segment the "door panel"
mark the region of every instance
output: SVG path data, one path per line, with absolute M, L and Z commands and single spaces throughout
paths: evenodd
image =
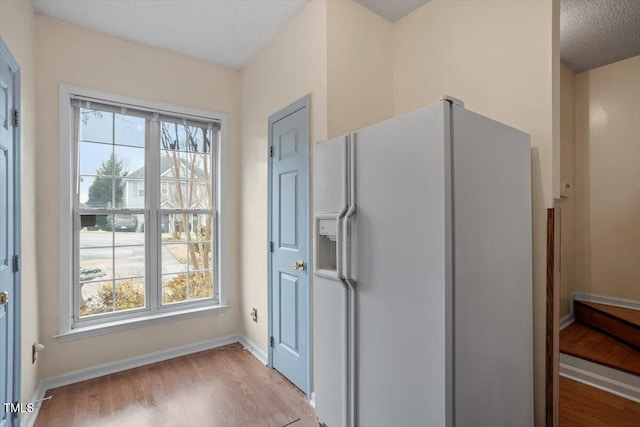
M 14 252 L 14 172 L 13 168 L 14 160 L 14 130 L 13 123 L 10 117 L 14 102 L 14 75 L 5 59 L 0 56 L 0 111 L 0 291 L 9 296 L 6 304 L 0 304 L 0 403 L 11 402 L 18 400 L 14 388 L 14 345 L 15 311 L 18 307 L 12 302 L 15 295 L 15 277 L 12 267 L 12 260 Z M 0 412 L 0 427 L 8 427 L 14 425 L 11 413 L 6 411 L 2 408 Z
M 271 296 L 272 306 L 270 310 L 273 342 L 271 357 L 272 366 L 305 392 L 309 392 L 309 353 L 308 349 L 309 309 L 309 265 L 308 252 L 309 238 L 308 179 L 309 152 L 308 107 L 304 107 L 271 124 L 271 132 L 273 152 L 271 175 L 271 232 L 273 247 L 271 255 Z M 303 269 L 294 269 L 294 263 L 301 261 L 305 264 Z

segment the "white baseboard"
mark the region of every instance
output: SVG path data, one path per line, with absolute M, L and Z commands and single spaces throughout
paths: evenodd
M 32 427 L 34 424 L 38 415 L 40 407 L 42 404 L 42 400 L 45 396 L 46 389 L 43 387 L 42 382 L 40 382 L 31 399 L 30 402 L 22 402 L 25 403 L 34 403 L 34 412 L 22 414 L 20 420 L 20 427 Z
M 237 342 L 241 342 L 246 347 L 245 343 L 250 343 L 247 339 L 239 335 L 230 335 L 224 337 L 152 353 L 145 355 L 103 364 L 47 378 L 41 380 L 32 400 L 36 403 L 34 412 L 25 414 L 21 420 L 20 427 L 32 427 L 37 417 L 41 404 L 39 400 L 44 398 L 47 390 L 115 373 L 182 356 L 223 346 Z M 262 362 L 265 357 L 260 357 L 256 354 L 259 350 L 254 345 L 255 351 L 251 353 Z
M 609 305 L 624 308 L 636 310 L 640 310 L 640 302 L 626 299 L 609 297 L 599 295 L 583 293 L 579 292 L 573 292 L 571 295 L 572 304 L 570 305 L 573 307 L 573 300 L 590 302 Z
M 640 403 L 640 377 L 572 356 L 565 354 L 560 354 L 560 375 L 613 394 Z
M 315 392 L 312 392 L 311 395 L 311 399 L 309 401 L 310 406 L 312 406 L 315 410 Z
M 567 327 L 575 321 L 573 313 L 569 313 L 560 319 L 560 322 L 559 329 L 562 330 Z
M 240 339 L 240 335 L 230 335 L 224 337 L 157 352 L 118 361 L 106 363 L 48 378 L 42 380 L 43 386 L 47 389 L 55 388 L 111 374 L 182 356 L 238 342 Z
M 268 357 L 266 353 L 255 344 L 244 336 L 240 336 L 239 339 L 240 344 L 263 364 L 266 366 L 268 363 Z

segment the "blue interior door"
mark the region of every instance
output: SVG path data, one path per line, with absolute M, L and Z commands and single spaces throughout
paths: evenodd
M 308 205 L 309 165 L 309 107 L 305 104 L 297 109 L 290 107 L 284 111 L 289 114 L 271 123 L 271 141 L 272 146 L 271 171 L 271 239 L 272 244 L 271 261 L 271 305 L 270 309 L 271 325 L 270 349 L 272 366 L 303 391 L 309 395 L 310 378 L 309 369 L 309 300 L 310 296 L 309 283 L 309 209 Z
M 13 119 L 14 97 L 14 73 L 2 55 L 0 55 L 0 404 L 17 401 L 14 387 L 15 363 L 14 345 L 16 312 L 18 308 L 13 302 L 12 298 L 15 294 L 15 275 L 13 271 L 14 241 L 14 125 Z M 0 427 L 6 427 L 14 425 L 14 419 L 11 412 L 6 410 L 4 404 L 0 411 Z

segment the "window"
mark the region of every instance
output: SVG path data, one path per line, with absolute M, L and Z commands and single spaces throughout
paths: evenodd
M 223 306 L 219 250 L 220 219 L 218 207 L 221 128 L 224 116 L 187 114 L 176 106 L 174 111 L 114 100 L 113 94 L 105 99 L 82 95 L 83 90 L 70 88 L 65 95 L 70 115 L 69 149 L 74 155 L 71 167 L 70 255 L 72 260 L 69 283 L 71 323 L 61 326 L 61 332 L 130 319 L 147 319 L 191 311 Z

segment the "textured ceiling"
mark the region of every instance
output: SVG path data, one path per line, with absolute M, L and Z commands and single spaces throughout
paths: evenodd
M 575 72 L 583 71 L 631 57 L 640 54 L 640 0 L 561 0 L 561 60 Z
M 133 41 L 173 51 L 234 68 L 240 68 L 256 55 L 292 18 L 302 10 L 309 0 L 127 0 L 93 0 L 89 1 L 67 0 L 30 0 L 37 13 Z
M 391 22 L 395 22 L 431 0 L 354 0 L 378 14 Z

